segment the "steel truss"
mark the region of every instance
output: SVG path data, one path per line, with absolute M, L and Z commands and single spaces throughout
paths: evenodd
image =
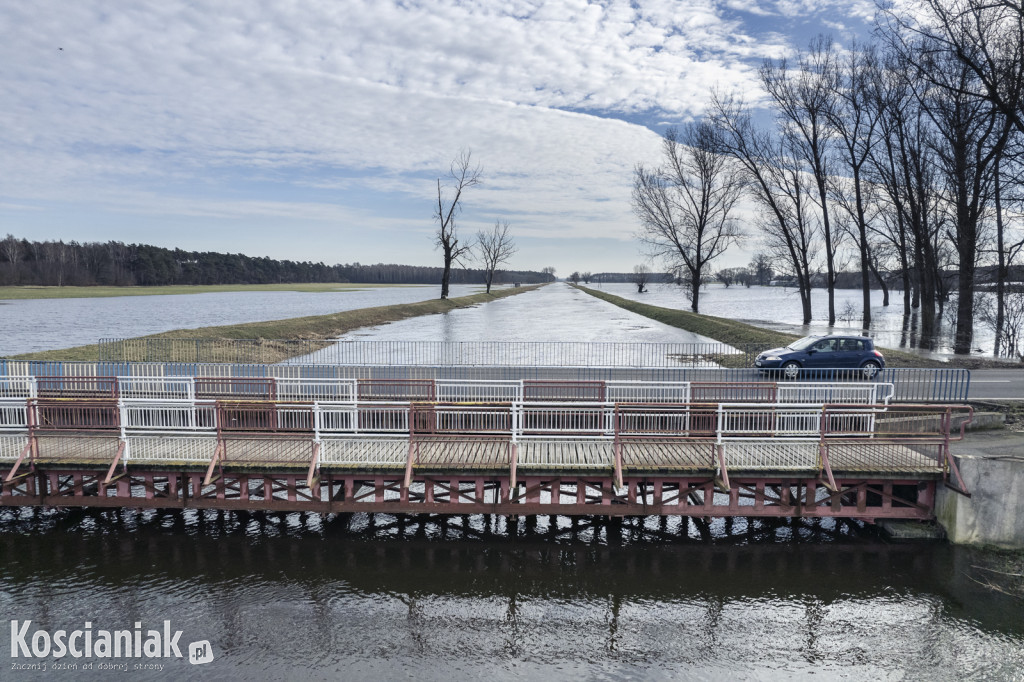
M 404 474 L 341 474 L 323 471 L 313 486 L 304 472 L 223 472 L 209 483 L 201 471 L 132 471 L 110 481 L 103 470 L 45 468 L 3 484 L 0 507 L 31 506 L 114 508 L 212 509 L 254 511 L 465 515 L 469 514 L 591 516 L 785 517 L 875 519 L 932 519 L 937 481 L 933 480 L 835 479 L 835 486 L 816 478 L 734 477 L 728 489 L 706 477 L 626 477 L 622 486 L 615 486 L 612 476 L 524 476 L 513 482 L 509 476 L 485 474 L 431 476 L 417 475 L 406 486 Z

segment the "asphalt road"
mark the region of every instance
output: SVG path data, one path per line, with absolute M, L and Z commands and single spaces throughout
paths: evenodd
M 971 370 L 968 397 L 974 400 L 1024 400 L 1024 370 L 1008 369 L 991 369 L 987 370 Z

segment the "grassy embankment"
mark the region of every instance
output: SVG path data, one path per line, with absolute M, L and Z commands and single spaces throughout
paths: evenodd
M 758 346 L 761 350 L 784 346 L 800 337 L 762 328 L 728 319 L 684 311 L 653 306 L 585 287 L 579 286 L 580 290 L 627 310 L 644 316 L 667 325 L 705 336 L 734 347 L 747 345 Z M 883 349 L 887 366 L 894 367 L 945 367 L 980 366 L 974 359 L 955 359 L 947 363 L 892 349 Z M 750 365 L 743 355 L 726 355 L 716 359 L 723 367 L 745 367 Z
M 279 362 L 296 355 L 311 352 L 331 345 L 332 339 L 358 328 L 378 325 L 424 315 L 442 313 L 459 308 L 466 308 L 535 289 L 542 285 L 531 285 L 517 288 L 498 289 L 489 294 L 483 293 L 443 300 L 437 299 L 413 303 L 365 308 L 325 315 L 231 325 L 170 331 L 137 338 L 144 339 L 175 339 L 202 340 L 211 347 L 215 347 L 217 341 L 225 341 L 225 351 L 231 350 L 233 340 L 244 339 L 266 340 L 259 347 L 261 362 Z M 96 361 L 98 357 L 98 346 L 94 344 L 66 349 L 25 354 L 11 357 L 18 360 Z M 195 361 L 194 357 L 169 357 L 153 358 L 165 361 Z M 295 339 L 309 342 L 299 345 L 286 343 Z
M 0 300 L 11 300 L 112 297 L 237 292 L 291 291 L 311 293 L 357 291 L 371 288 L 415 285 L 331 283 L 283 283 L 279 284 L 198 285 L 138 286 L 0 286 Z

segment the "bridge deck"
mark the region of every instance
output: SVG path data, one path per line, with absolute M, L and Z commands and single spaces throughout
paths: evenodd
M 355 472 L 404 471 L 412 442 L 415 471 L 508 471 L 514 460 L 521 474 L 608 473 L 614 467 L 615 443 L 609 439 L 529 439 L 516 443 L 498 438 L 361 438 L 322 439 L 318 465 L 320 469 Z M 935 443 L 899 443 L 881 440 L 869 441 L 837 441 L 826 444 L 833 473 L 838 476 L 889 476 L 931 478 L 942 476 L 941 455 Z M 715 440 L 646 439 L 621 442 L 622 471 L 624 475 L 713 473 L 718 467 Z M 818 473 L 821 469 L 819 443 L 760 440 L 723 443 L 724 464 L 732 474 L 770 474 Z M 308 468 L 313 458 L 313 441 L 287 436 L 223 438 L 223 466 L 237 469 Z M 205 469 L 215 457 L 219 441 L 216 436 L 129 437 L 130 454 L 124 462 L 132 465 Z M 36 461 L 39 465 L 107 467 L 116 457 L 120 442 L 116 436 L 86 434 L 38 435 Z M 17 456 L 16 448 L 7 447 L 0 458 L 12 462 Z

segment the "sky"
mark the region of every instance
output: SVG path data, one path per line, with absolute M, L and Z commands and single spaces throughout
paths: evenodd
M 562 278 L 574 271 L 627 271 L 646 261 L 634 236 L 639 226 L 629 204 L 634 165 L 658 163 L 664 129 L 701 117 L 712 87 L 758 101 L 757 68 L 766 57 L 792 56 L 820 33 L 831 33 L 840 45 L 868 31 L 875 7 L 871 0 L 568 0 L 557 2 L 514 0 L 248 0 L 120 2 L 35 0 L 0 4 L 0 233 L 36 240 L 117 241 L 313 262 L 441 265 L 433 243 L 437 184 L 463 149 L 481 166 L 483 183 L 465 192 L 457 227 L 463 238 L 507 220 L 519 250 L 508 265 L 519 270 L 553 266 Z M 750 253 L 736 250 L 722 265 L 745 265 Z

